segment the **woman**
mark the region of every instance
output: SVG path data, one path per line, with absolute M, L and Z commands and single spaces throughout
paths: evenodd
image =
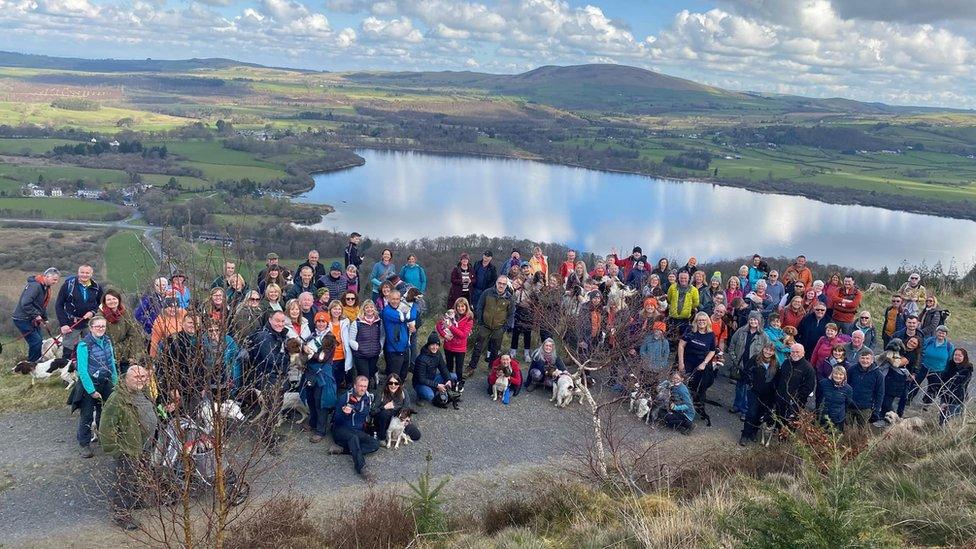
M 384 281 L 388 280 L 389 276 L 397 274 L 396 267 L 393 261 L 393 255 L 392 251 L 388 249 L 384 249 L 381 255 L 381 259 L 374 264 L 370 274 L 370 279 L 372 291 L 370 297 L 374 300 L 380 297 L 380 287 Z
M 279 265 L 273 265 L 268 267 L 267 272 L 264 278 L 258 282 L 258 290 L 262 295 L 269 284 L 275 284 L 282 288 L 287 287 L 288 283 L 284 275 L 283 270 Z
M 406 264 L 402 267 L 399 273 L 400 279 L 411 286 L 415 287 L 422 293 L 427 292 L 427 278 L 426 273 L 423 267 L 417 263 L 417 258 L 415 254 L 408 255 Z
M 320 311 L 314 317 L 315 332 L 304 348 L 308 358 L 301 385 L 300 396 L 309 409 L 309 429 L 313 432 L 308 441 L 314 444 L 320 442 L 330 429 L 331 421 L 337 398 L 337 388 L 332 366 L 332 360 L 337 342 L 329 330 L 328 313 Z
M 657 275 L 659 281 L 665 279 L 666 279 L 670 264 L 668 259 L 663 257 L 659 259 L 656 267 L 652 270 L 651 275 Z
M 700 309 L 710 315 L 714 307 L 714 305 L 709 287 L 705 282 L 705 271 L 696 270 L 692 276 L 691 283 L 698 291 L 699 297 Z
M 877 332 L 873 324 L 871 313 L 866 310 L 862 310 L 859 314 L 852 331 L 859 330 L 864 334 L 864 346 L 869 349 L 874 349 L 875 345 L 877 342 Z
M 240 387 L 242 371 L 238 358 L 239 348 L 232 336 L 225 331 L 225 326 L 217 323 L 208 322 L 201 341 L 205 363 L 212 372 L 220 372 L 220 379 L 223 383 L 214 394 L 213 399 L 218 402 L 222 401 L 227 397 L 221 394 L 225 387 L 233 388 Z
M 895 411 L 901 418 L 907 403 L 907 393 L 910 376 L 914 373 L 908 369 L 909 359 L 904 356 L 905 346 L 899 338 L 893 338 L 887 346 L 884 352 L 879 355 L 877 362 L 884 376 L 884 395 L 882 400 L 881 417 L 884 418 L 888 411 Z M 897 409 L 893 408 L 895 399 L 898 399 Z
M 659 300 L 666 296 L 666 292 L 661 283 L 661 277 L 656 274 L 651 274 L 648 278 L 647 286 L 644 288 L 643 295 L 646 297 L 652 297 Z
M 824 294 L 829 298 L 833 296 L 842 289 L 842 278 L 839 272 L 834 272 L 829 276 L 828 280 L 823 289 Z
M 328 312 L 328 306 L 331 302 L 333 297 L 330 293 L 329 289 L 325 287 L 321 287 L 316 290 L 315 294 L 315 300 L 313 304 L 313 308 L 317 314 L 317 312 Z
M 776 388 L 777 376 L 780 362 L 776 358 L 776 345 L 770 341 L 763 345 L 759 353 L 746 360 L 743 374 L 750 379 L 747 416 L 740 436 L 739 445 L 744 446 L 749 442 L 754 441 L 762 423 L 772 424 L 776 398 Z
M 790 350 L 790 346 L 785 340 L 786 334 L 782 328 L 782 322 L 781 315 L 777 313 L 773 313 L 769 315 L 766 327 L 765 326 L 764 330 L 769 340 L 773 343 L 776 350 L 776 358 L 778 364 L 782 364 L 787 358 Z
M 399 415 L 403 409 L 412 408 L 408 393 L 405 389 L 399 375 L 394 373 L 387 379 L 385 387 L 380 397 L 374 401 L 371 415 L 373 419 L 372 426 L 372 431 L 375 437 L 382 442 L 386 440 L 387 434 L 391 420 Z M 411 421 L 405 428 L 404 431 L 412 441 L 417 441 L 421 438 L 421 434 L 415 422 Z
M 228 287 L 226 290 L 226 298 L 225 302 L 230 309 L 233 309 L 243 301 L 246 295 L 246 284 L 244 278 L 239 274 L 235 274 L 229 281 Z
M 276 284 L 269 284 L 266 288 L 264 294 L 264 299 L 261 304 L 262 312 L 263 310 L 261 325 L 263 326 L 274 312 L 283 310 L 282 295 L 282 289 Z
M 167 341 L 169 337 L 178 333 L 182 330 L 183 319 L 186 315 L 186 310 L 179 308 L 177 300 L 173 297 L 166 297 L 163 303 L 163 310 L 156 318 L 153 324 L 151 332 L 149 353 L 151 358 L 156 358 L 159 352 L 160 346 Z
M 106 334 L 112 342 L 115 353 L 116 362 L 126 359 L 136 358 L 137 352 L 144 353 L 144 339 L 135 326 L 135 321 L 122 304 L 122 296 L 116 289 L 107 289 L 103 295 L 99 312 L 105 319 L 107 323 Z
M 470 301 L 471 297 L 471 292 L 474 287 L 476 280 L 476 275 L 470 263 L 469 257 L 467 253 L 462 253 L 458 263 L 451 272 L 450 279 L 451 286 L 448 297 L 448 306 L 456 302 L 457 299 L 462 297 Z
M 715 334 L 712 329 L 710 316 L 703 312 L 698 312 L 694 318 L 694 324 L 679 341 L 677 354 L 678 360 L 678 370 L 686 375 L 689 388 L 695 392 L 697 402 L 704 400 L 705 393 L 714 381 L 715 371 L 712 362 L 717 350 Z
M 642 257 L 636 261 L 635 261 L 624 282 L 629 287 L 636 290 L 641 291 L 646 284 L 648 276 L 648 268 L 646 258 Z
M 667 410 L 660 410 L 657 420 L 667 428 L 674 429 L 685 435 L 690 434 L 696 414 L 689 389 L 685 384 L 685 375 L 678 369 L 670 375 L 670 400 Z
M 572 292 L 577 288 L 582 289 L 588 278 L 585 261 L 577 261 L 574 266 L 574 269 L 567 277 L 565 285 L 566 292 Z
M 286 314 L 286 321 L 285 328 L 288 334 L 288 338 L 296 338 L 304 342 L 311 338 L 311 329 L 307 320 L 302 313 L 300 305 L 297 299 L 291 299 L 285 305 L 284 310 Z
M 788 306 L 783 309 L 781 317 L 783 327 L 789 326 L 795 328 L 797 328 L 801 321 L 806 316 L 808 311 L 804 305 L 804 298 L 800 296 L 794 296 L 790 301 Z
M 382 311 L 386 306 L 389 294 L 394 290 L 394 286 L 392 282 L 386 281 L 380 285 L 380 295 L 374 299 L 374 303 L 378 311 Z
M 843 432 L 849 408 L 854 406 L 853 389 L 847 382 L 847 370 L 841 367 L 837 367 L 832 370 L 830 377 L 819 380 L 816 392 L 816 407 L 820 423 L 826 428 L 831 428 Z
M 825 326 L 825 335 L 820 337 L 814 348 L 810 361 L 812 365 L 819 365 L 823 361 L 830 356 L 833 348 L 838 345 L 844 345 L 850 342 L 851 338 L 845 334 L 840 334 L 838 326 L 835 323 L 831 322 Z
M 664 336 L 667 328 L 665 323 L 661 321 L 657 321 L 652 324 L 640 348 L 639 354 L 647 369 L 653 372 L 663 372 L 667 370 L 669 366 L 670 354 L 670 341 Z
M 384 332 L 378 314 L 375 303 L 366 300 L 361 306 L 357 319 L 349 322 L 348 334 L 349 346 L 352 352 L 356 375 L 366 376 L 369 380 L 370 390 L 374 390 L 377 385 L 378 360 L 383 347 Z
M 808 288 L 810 289 L 805 290 L 803 294 L 802 305 L 807 312 L 811 312 L 815 304 L 819 302 L 824 303 L 818 299 L 817 290 L 813 288 Z
M 185 286 L 186 276 L 177 270 L 170 278 L 170 288 L 179 305 L 179 308 L 188 309 L 191 301 L 191 294 L 189 288 Z
M 86 458 L 94 457 L 90 445 L 92 434 L 91 423 L 99 424 L 103 404 L 110 396 L 118 380 L 115 355 L 111 340 L 105 336 L 107 324 L 104 318 L 96 316 L 89 323 L 89 333 L 77 344 L 76 355 L 78 380 L 77 385 L 81 388 L 74 391 L 71 403 L 80 407 L 79 423 L 76 435 L 76 439 L 79 444 L 81 457 Z M 173 308 L 177 306 L 175 298 L 168 298 L 172 303 Z
M 937 298 L 933 295 L 928 295 L 925 299 L 925 305 L 919 315 L 920 324 L 919 329 L 926 337 L 930 337 L 934 335 L 935 328 L 942 324 L 944 320 L 943 315 L 943 310 L 939 307 Z
M 254 290 L 250 290 L 246 299 L 236 308 L 232 318 L 230 331 L 232 336 L 238 341 L 240 341 L 252 334 L 262 327 L 262 319 L 264 315 L 264 311 L 261 306 L 261 297 L 260 293 Z
M 839 366 L 844 367 L 846 371 L 849 366 L 846 359 L 846 350 L 844 344 L 833 345 L 829 355 L 817 364 L 816 369 L 818 376 L 820 379 L 829 377 L 832 372 L 834 367 Z
M 360 305 L 358 295 L 353 291 L 348 291 L 344 293 L 342 300 L 343 316 L 350 321 L 350 323 L 354 322 L 358 317 L 360 312 Z
M 744 295 L 749 293 L 752 289 L 752 286 L 749 280 L 749 270 L 747 265 L 743 265 L 739 268 L 737 277 L 739 282 L 739 287 Z
M 354 363 L 351 345 L 350 328 L 350 321 L 344 317 L 341 303 L 337 299 L 329 305 L 328 328 L 337 342 L 333 356 L 333 371 L 335 376 L 336 384 L 340 391 L 344 391 L 347 387 L 352 385 L 355 376 L 353 372 Z
M 665 283 L 662 285 L 662 289 L 667 293 L 672 285 L 676 284 L 677 278 L 677 271 L 673 270 L 668 273 Z
M 741 287 L 741 283 L 739 277 L 733 276 L 729 278 L 726 284 L 725 295 L 726 303 L 732 303 L 737 298 L 743 298 L 744 296 Z
M 954 353 L 954 346 L 948 338 L 948 330 L 946 326 L 941 325 L 936 328 L 934 336 L 925 339 L 922 346 L 921 357 L 922 368 L 926 371 L 925 378 L 927 382 L 926 393 L 923 398 L 923 411 L 927 410 L 928 404 L 935 402 L 938 395 L 942 389 L 944 381 L 943 375 Z
M 360 287 L 359 272 L 356 265 L 351 264 L 346 267 L 345 275 L 347 280 L 347 290 L 356 293 L 357 295 Z
M 446 313 L 436 324 L 436 330 L 443 342 L 448 372 L 454 372 L 458 380 L 458 391 L 462 391 L 464 386 L 464 360 L 468 344 L 468 340 L 474 327 L 474 315 L 467 298 L 458 298 L 454 303 L 453 308 Z
M 919 383 L 924 380 L 926 372 L 922 370 L 921 361 L 921 351 L 923 342 L 919 333 L 918 335 L 906 337 L 904 341 L 905 350 L 903 356 L 909 360 L 906 366 L 912 373 L 912 378 L 908 380 L 907 403 L 911 404 L 920 389 Z
M 530 367 L 527 373 L 526 389 L 529 393 L 535 389 L 535 385 L 541 383 L 545 387 L 551 388 L 554 381 L 554 377 L 559 375 L 560 372 L 566 372 L 567 368 L 562 360 L 557 354 L 554 340 L 548 337 L 540 346 L 532 352 Z M 554 375 L 546 376 L 547 370 L 551 370 Z
M 512 287 L 513 302 L 515 306 L 514 324 L 511 333 L 510 356 L 517 357 L 520 339 L 523 345 L 525 361 L 530 362 L 533 321 L 533 284 L 518 276 L 512 282 Z
M 969 358 L 967 349 L 958 348 L 953 351 L 952 357 L 947 365 L 944 376 L 945 382 L 942 394 L 940 410 L 940 424 L 943 424 L 951 418 L 962 414 L 964 405 L 968 398 L 968 388 L 973 372 L 973 366 Z
M 142 325 L 144 330 L 147 335 L 151 333 L 154 322 L 158 315 L 164 308 L 163 302 L 166 296 L 168 288 L 168 280 L 164 277 L 158 277 L 153 284 L 153 289 L 145 294 L 141 299 L 134 313 L 135 319 Z
M 229 309 L 225 301 L 226 293 L 221 287 L 211 289 L 209 298 L 202 308 L 202 314 L 212 321 L 222 325 L 226 325 L 229 319 Z

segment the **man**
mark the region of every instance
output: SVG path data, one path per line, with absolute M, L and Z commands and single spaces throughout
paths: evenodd
M 848 382 L 852 387 L 854 404 L 851 410 L 852 417 L 856 424 L 863 426 L 870 422 L 875 422 L 881 419 L 881 410 L 884 393 L 884 377 L 879 366 L 875 363 L 873 351 L 865 348 L 859 353 L 857 363 L 848 367 Z
M 620 275 L 621 280 L 627 280 L 631 271 L 634 267 L 634 263 L 640 260 L 643 255 L 641 246 L 634 246 L 631 256 L 623 259 L 618 259 L 618 252 L 616 248 L 611 248 L 611 261 L 623 270 L 621 277 Z M 572 267 L 570 267 L 570 272 L 572 271 Z
M 907 315 L 920 313 L 920 308 L 918 302 L 924 299 L 927 294 L 926 288 L 920 282 L 920 273 L 911 273 L 907 282 L 902 285 L 899 292 L 904 301 L 902 308 L 902 312 Z
M 409 314 L 403 314 L 398 310 L 402 297 L 400 291 L 394 290 L 388 294 L 387 303 L 382 310 L 381 315 L 385 338 L 384 345 L 384 358 L 386 365 L 386 376 L 397 373 L 402 381 L 406 380 L 409 366 L 408 355 L 410 344 L 410 337 L 416 330 L 417 307 L 411 307 Z
M 689 284 L 690 279 L 688 272 L 680 272 L 677 276 L 677 283 L 671 285 L 667 292 L 670 328 L 672 332 L 680 337 L 689 323 L 691 318 L 699 306 L 699 296 L 697 288 Z
M 286 314 L 282 311 L 275 311 L 262 330 L 252 335 L 247 344 L 248 348 L 249 367 L 242 384 L 246 387 L 253 387 L 262 391 L 264 406 L 273 412 L 280 410 L 284 385 L 287 381 L 287 371 L 289 363 L 289 357 L 285 349 L 285 343 L 287 339 Z M 263 426 L 262 440 L 267 445 L 270 455 L 281 455 L 276 432 L 277 422 L 276 414 L 269 414 Z
M 786 292 L 786 288 L 780 280 L 778 271 L 774 269 L 769 272 L 766 281 L 767 282 L 766 291 L 773 303 L 776 310 L 785 306 L 784 300 Z
M 851 335 L 851 341 L 844 345 L 846 358 L 846 364 L 851 365 L 858 361 L 860 353 L 865 349 L 865 335 L 863 331 L 859 330 L 854 330 Z
M 520 268 L 522 262 L 520 252 L 518 249 L 513 249 L 511 253 L 510 257 L 502 266 L 500 274 L 506 276 L 511 272 L 512 268 Z
M 327 275 L 324 265 L 319 262 L 319 252 L 316 250 L 310 250 L 307 256 L 307 261 L 300 264 L 296 270 L 297 273 L 304 267 L 310 267 L 312 270 L 313 280 L 317 280 Z
M 828 296 L 828 307 L 832 309 L 832 319 L 838 326 L 842 334 L 850 334 L 853 330 L 860 304 L 863 297 L 863 294 L 856 286 L 852 275 L 846 275 L 843 280 L 841 288 L 831 295 Z
M 352 265 L 359 269 L 364 259 L 364 256 L 360 254 L 358 247 L 360 243 L 362 235 L 356 231 L 350 234 L 349 241 L 344 251 L 345 267 Z
M 468 367 L 471 371 L 476 369 L 487 342 L 487 355 L 485 359 L 488 364 L 496 357 L 501 346 L 504 331 L 511 330 L 514 326 L 515 305 L 512 292 L 509 288 L 509 280 L 507 276 L 502 275 L 497 278 L 494 287 L 487 290 L 482 293 L 475 307 L 475 326 L 473 350 Z
M 150 378 L 148 370 L 138 365 L 132 364 L 124 372 L 122 381 L 107 400 L 103 409 L 100 433 L 100 441 L 104 452 L 115 459 L 115 490 L 111 505 L 114 522 L 125 530 L 137 530 L 140 526 L 132 516 L 131 512 L 141 501 L 140 477 L 150 471 L 150 456 L 147 450 L 159 426 L 159 418 L 154 404 L 145 390 Z M 173 412 L 176 404 L 167 404 L 167 412 Z
M 445 360 L 440 353 L 441 341 L 436 331 L 432 331 L 428 337 L 426 345 L 415 360 L 413 382 L 419 400 L 432 401 L 437 394 L 444 394 L 458 382 L 456 373 L 448 371 Z
M 314 309 L 314 298 L 312 293 L 308 292 L 303 292 L 298 297 L 298 302 L 302 316 L 308 321 L 310 327 L 315 326 L 314 318 L 317 311 Z
M 808 288 L 812 286 L 813 282 L 813 278 L 812 271 L 806 266 L 807 260 L 804 255 L 798 255 L 794 263 L 788 266 L 784 274 L 784 282 L 788 284 L 799 281 L 804 283 L 804 287 Z
M 493 254 L 491 250 L 486 250 L 481 261 L 475 264 L 474 268 L 475 278 L 475 284 L 472 290 L 472 298 L 469 306 L 473 307 L 478 301 L 481 295 L 485 290 L 494 286 L 495 282 L 498 277 L 498 273 L 494 265 L 492 264 Z
M 47 308 L 51 295 L 51 289 L 59 280 L 60 274 L 57 268 L 49 267 L 43 274 L 29 277 L 11 319 L 28 345 L 28 360 L 35 362 L 41 359 L 43 336 L 40 330 L 47 322 Z
M 776 402 L 777 414 L 781 420 L 785 421 L 796 415 L 797 411 L 804 408 L 809 397 L 816 387 L 816 372 L 805 357 L 805 350 L 802 344 L 796 343 L 791 346 L 788 359 L 780 366 L 776 386 Z
M 339 398 L 337 402 L 337 411 L 334 416 L 332 433 L 334 441 L 347 453 L 351 455 L 356 473 L 366 481 L 372 483 L 374 479 L 373 475 L 366 469 L 365 455 L 377 451 L 379 447 L 379 441 L 365 432 L 365 424 L 370 414 L 373 401 L 373 396 L 367 391 L 369 382 L 367 376 L 356 376 L 353 388 Z
M 319 287 L 324 287 L 329 289 L 330 295 L 340 298 L 344 295 L 348 286 L 348 281 L 341 265 L 338 261 L 334 261 L 330 267 L 329 273 L 325 276 L 319 279 L 317 285 Z M 308 290 L 304 291 L 314 292 L 314 289 Z
M 102 405 L 110 396 L 118 378 L 114 349 L 110 340 L 106 335 L 107 320 L 100 316 L 93 319 L 90 324 L 90 331 L 77 345 L 77 371 L 80 390 L 76 389 L 72 396 L 71 404 L 80 408 L 79 423 L 76 436 L 82 458 L 93 458 L 93 452 L 90 447 L 92 436 L 91 423 L 95 421 L 96 427 L 100 424 Z
M 576 258 L 577 254 L 575 250 L 569 250 L 565 261 L 559 265 L 559 273 L 561 281 L 565 284 L 569 274 L 573 272 L 575 268 Z
M 926 338 L 920 329 L 920 319 L 915 315 L 907 315 L 905 319 L 905 327 L 902 329 L 894 333 L 893 337 L 899 339 L 903 342 L 907 341 L 908 338 L 913 337 L 917 337 L 924 342 Z
M 226 261 L 224 265 L 224 274 L 215 278 L 211 285 L 211 289 L 220 288 L 226 290 L 231 287 L 231 280 L 236 278 L 236 263 L 231 261 Z
M 314 268 L 307 265 L 299 268 L 298 276 L 285 292 L 284 299 L 286 302 L 291 299 L 295 299 L 303 292 L 315 293 L 318 288 L 323 286 L 314 280 Z M 343 295 L 339 292 L 338 296 Z
M 80 339 L 86 332 L 88 320 L 96 314 L 101 303 L 102 289 L 93 278 L 93 268 L 89 265 L 80 265 L 76 276 L 68 276 L 62 285 L 55 305 L 55 309 L 60 325 L 60 332 L 62 337 L 63 357 L 69 359 L 74 357 L 75 349 Z
M 823 303 L 815 300 L 812 312 L 808 313 L 800 322 L 797 328 L 798 333 L 796 339 L 806 349 L 806 357 L 808 361 L 812 355 L 813 350 L 819 340 L 826 333 L 826 325 L 831 322 L 831 318 L 827 313 L 827 306 Z
M 267 260 L 265 268 L 260 271 L 257 276 L 254 287 L 263 287 L 262 282 L 266 279 L 268 272 L 272 267 L 276 267 L 279 271 L 284 279 L 288 279 L 291 275 L 290 271 L 279 263 L 279 258 L 278 254 L 272 252 L 267 254 L 266 258 Z

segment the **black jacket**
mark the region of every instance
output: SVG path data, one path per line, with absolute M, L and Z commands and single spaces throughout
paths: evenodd
M 322 277 L 327 275 L 326 267 L 321 262 L 317 262 L 317 263 L 313 270 L 313 275 L 312 280 L 313 282 L 317 280 Z M 299 265 L 294 272 L 294 282 L 300 282 L 300 273 L 302 268 L 310 265 L 307 260 Z
M 55 309 L 59 323 L 63 326 L 70 326 L 89 312 L 98 312 L 102 295 L 102 289 L 94 279 L 90 280 L 90 285 L 86 288 L 77 280 L 77 276 L 69 276 L 62 285 L 58 294 Z M 77 328 L 81 329 L 87 326 L 87 320 L 78 324 Z
M 440 374 L 442 379 L 447 382 L 449 375 L 443 355 L 439 352 L 435 354 L 430 352 L 429 348 L 425 346 L 415 360 L 414 365 L 414 372 L 413 383 L 415 386 L 424 385 L 436 390 L 437 385 L 434 381 L 436 375 Z
M 288 331 L 284 329 L 280 332 L 275 332 L 268 324 L 248 339 L 247 350 L 249 366 L 244 377 L 251 377 L 247 382 L 255 382 L 259 388 L 263 386 L 276 384 L 286 378 L 289 361 L 289 357 L 284 347 Z
M 761 365 L 758 355 L 748 359 L 746 365 L 747 371 L 751 373 L 752 389 L 757 397 L 763 402 L 770 403 L 775 400 L 777 379 L 779 369 L 779 365 L 771 365 L 768 370 Z M 771 360 L 775 363 L 775 357 Z
M 962 405 L 967 399 L 968 386 L 972 377 L 973 371 L 973 366 L 969 365 L 961 367 L 953 362 L 950 358 L 947 368 L 942 377 L 946 380 L 943 392 L 943 402 L 947 404 Z
M 35 276 L 27 278 L 27 282 L 12 316 L 13 320 L 26 321 L 30 321 L 38 316 L 47 321 L 47 314 L 46 309 L 50 287 L 39 282 Z
M 344 252 L 345 260 L 345 266 L 347 267 L 351 264 L 359 268 L 363 261 L 363 256 L 360 255 L 357 245 L 352 242 L 349 242 Z
M 805 406 L 810 394 L 814 391 L 816 384 L 816 372 L 807 359 L 802 359 L 797 362 L 787 359 L 780 367 L 777 375 L 776 388 L 777 409 L 780 416 L 786 418 Z
M 813 312 L 809 313 L 802 319 L 797 327 L 797 336 L 796 340 L 804 346 L 805 352 L 805 357 L 808 361 L 812 356 L 815 347 L 820 338 L 825 335 L 826 325 L 832 321 L 829 309 L 824 317 L 818 321 Z

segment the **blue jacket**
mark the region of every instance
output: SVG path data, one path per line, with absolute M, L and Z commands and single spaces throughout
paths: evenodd
M 884 395 L 884 377 L 879 366 L 875 362 L 866 370 L 856 363 L 848 368 L 848 382 L 853 390 L 853 403 L 859 409 L 872 409 L 875 415 L 880 416 L 882 402 Z
M 380 285 L 388 279 L 389 275 L 396 274 L 397 272 L 395 265 L 391 260 L 389 266 L 384 266 L 382 261 L 377 261 L 372 268 L 370 275 L 371 289 L 373 299 L 379 296 Z
M 848 406 L 854 406 L 853 393 L 852 387 L 846 383 L 842 387 L 837 387 L 834 381 L 828 378 L 824 378 L 819 381 L 816 393 L 816 403 L 818 415 L 821 419 L 827 418 L 835 425 L 842 425 L 846 418 Z
M 284 344 L 287 339 L 287 330 L 283 329 L 280 333 L 275 333 L 267 323 L 263 329 L 257 332 L 249 338 L 248 351 L 251 371 L 258 386 L 273 385 L 286 378 L 289 360 L 287 353 L 284 348 Z
M 88 288 L 79 283 L 76 276 L 69 276 L 62 285 L 58 294 L 55 309 L 58 320 L 61 326 L 70 326 L 89 312 L 97 312 L 100 305 L 102 294 L 102 289 L 95 280 L 91 279 Z M 79 323 L 77 327 L 81 329 L 87 326 L 87 320 Z
M 662 336 L 660 339 L 655 339 L 652 334 L 648 334 L 641 345 L 639 352 L 642 359 L 649 362 L 650 368 L 654 370 L 667 370 L 670 353 L 670 344 L 667 338 Z
M 365 423 L 369 416 L 372 407 L 373 397 L 371 393 L 367 392 L 357 402 L 353 403 L 353 390 L 349 390 L 336 401 L 336 410 L 333 417 L 334 428 L 349 428 L 354 430 L 363 431 Z M 348 414 L 344 413 L 342 408 L 349 404 L 352 408 L 352 413 Z
M 407 326 L 408 322 L 416 320 L 417 312 L 417 307 L 411 307 L 410 312 L 405 319 L 401 319 L 400 312 L 389 304 L 384 306 L 381 317 L 385 335 L 384 350 L 391 352 L 405 352 L 409 346 L 409 334 Z
M 408 284 L 417 288 L 422 293 L 426 293 L 427 283 L 427 276 L 423 267 L 418 264 L 412 266 L 408 264 L 401 268 L 399 275 L 402 280 Z
M 764 331 L 769 339 L 775 346 L 777 363 L 781 364 L 787 360 L 790 351 L 789 346 L 784 343 L 784 334 L 783 330 L 772 326 L 765 326 Z
M 164 296 L 153 291 L 143 296 L 134 313 L 135 319 L 141 323 L 146 334 L 151 334 L 153 325 L 156 318 L 163 308 Z
M 97 339 L 90 334 L 79 342 L 76 348 L 76 356 L 78 377 L 87 393 L 91 394 L 96 391 L 95 380 L 103 380 L 110 377 L 112 386 L 116 385 L 118 378 L 114 350 L 110 339 L 107 335 Z
M 482 293 L 489 288 L 493 288 L 498 277 L 498 273 L 494 264 L 490 262 L 486 268 L 481 261 L 477 261 L 474 265 L 475 282 L 472 293 L 470 306 L 474 307 L 477 303 Z
M 673 410 L 684 414 L 689 421 L 693 422 L 696 416 L 694 405 L 688 388 L 685 383 L 671 387 L 671 396 L 674 403 Z
M 940 373 L 945 371 L 947 363 L 951 358 L 954 352 L 954 345 L 947 339 L 943 345 L 937 346 L 935 337 L 932 336 L 925 339 L 922 348 L 922 365 L 927 368 L 930 373 Z
M 39 282 L 35 276 L 27 278 L 27 282 L 12 316 L 13 320 L 30 321 L 39 316 L 46 320 L 47 316 L 46 308 L 49 297 L 48 293 L 51 288 Z

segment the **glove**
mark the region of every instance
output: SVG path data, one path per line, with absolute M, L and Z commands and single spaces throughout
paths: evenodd
M 38 317 L 33 320 L 32 324 L 36 327 L 40 327 L 44 325 L 45 323 L 44 319 L 40 317 Z

